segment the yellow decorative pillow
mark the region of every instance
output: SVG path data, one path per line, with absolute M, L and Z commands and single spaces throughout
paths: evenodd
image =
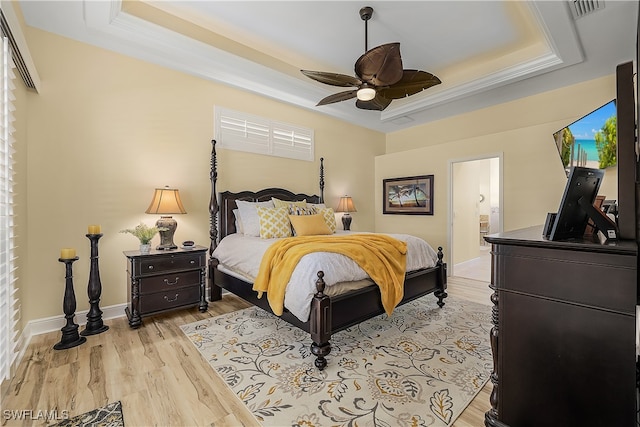
M 335 213 L 333 209 L 331 208 L 325 208 L 323 209 L 319 209 L 318 212 L 324 219 L 331 232 L 334 233 L 336 232 L 337 226 L 335 218 Z
M 333 233 L 325 221 L 325 220 L 321 214 L 316 214 L 314 215 L 289 215 L 289 219 L 295 231 L 297 236 L 320 235 L 333 234 Z
M 286 207 L 276 208 L 271 208 L 257 207 L 257 211 L 260 225 L 260 237 L 264 239 L 290 237 L 292 236 L 291 229 L 291 225 L 288 216 L 288 210 Z
M 272 201 L 275 207 L 277 208 L 281 207 L 285 207 L 289 208 L 291 206 L 305 207 L 307 206 L 306 199 L 301 201 L 286 201 L 275 198 L 272 198 Z

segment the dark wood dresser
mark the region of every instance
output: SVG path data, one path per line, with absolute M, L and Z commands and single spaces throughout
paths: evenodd
M 207 248 L 203 246 L 196 246 L 192 249 L 178 249 L 167 251 L 152 250 L 149 254 L 143 254 L 139 251 L 125 251 L 124 254 L 127 258 L 128 294 L 128 306 L 125 310 L 131 328 L 141 327 L 143 315 L 153 314 L 184 307 L 197 306 L 201 312 L 207 311 L 208 305 L 205 294 L 206 254 Z
M 635 241 L 623 241 L 602 244 L 591 240 L 549 241 L 542 238 L 542 226 L 487 236 L 486 240 L 492 244 L 493 327 L 491 337 L 494 365 L 491 409 L 485 416 L 485 425 L 518 427 L 537 426 L 612 426 L 623 427 L 636 425 L 636 326 L 637 278 L 637 245 Z

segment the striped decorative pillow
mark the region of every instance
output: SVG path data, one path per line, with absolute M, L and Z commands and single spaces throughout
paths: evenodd
M 309 215 L 318 214 L 317 210 L 313 207 L 304 206 L 289 205 L 288 208 L 288 213 L 291 215 Z

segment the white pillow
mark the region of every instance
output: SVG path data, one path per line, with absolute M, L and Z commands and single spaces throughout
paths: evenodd
M 235 219 L 235 223 L 236 233 L 240 234 L 244 234 L 241 217 L 240 216 L 239 209 L 233 209 L 233 214 Z
M 252 202 L 236 200 L 236 204 L 238 208 L 241 220 L 243 232 L 243 235 L 259 237 L 260 235 L 260 222 L 257 210 L 258 206 L 262 207 L 273 208 L 274 206 L 273 202 L 270 200 L 262 202 Z

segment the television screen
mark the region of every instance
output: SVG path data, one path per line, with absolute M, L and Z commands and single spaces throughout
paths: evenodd
M 609 102 L 553 134 L 554 138 L 564 169 L 568 176 L 570 168 L 574 166 L 601 169 L 616 165 L 617 161 L 616 155 L 617 151 L 616 126 L 617 121 L 615 99 Z

